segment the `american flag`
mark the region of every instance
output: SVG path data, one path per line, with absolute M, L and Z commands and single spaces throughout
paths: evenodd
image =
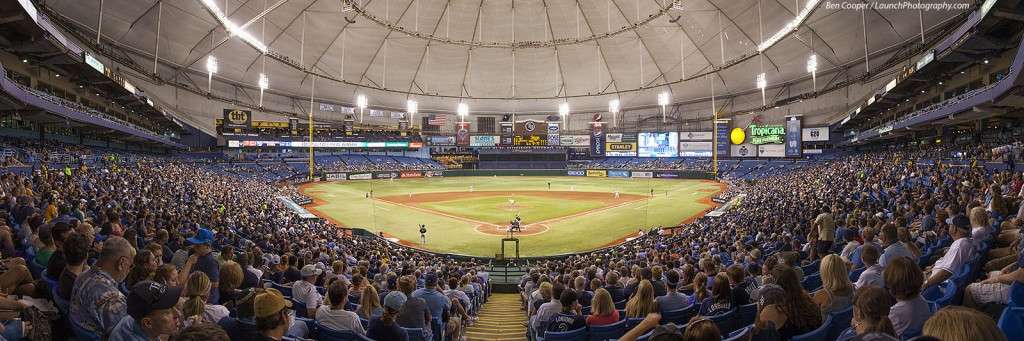
M 447 116 L 443 115 L 430 115 L 429 117 L 428 124 L 436 126 L 442 126 L 446 124 L 447 122 Z

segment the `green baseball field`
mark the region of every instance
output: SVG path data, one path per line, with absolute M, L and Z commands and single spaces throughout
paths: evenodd
M 709 199 L 723 189 L 720 183 L 704 180 L 574 177 L 436 177 L 419 179 L 365 180 L 314 183 L 302 187 L 303 192 L 314 199 L 314 203 L 306 209 L 341 226 L 363 228 L 395 239 L 403 244 L 438 252 L 491 257 L 501 252 L 501 239 L 507 236 L 509 223 L 518 215 L 521 219 L 522 231 L 514 234 L 520 238 L 520 256 L 544 256 L 592 250 L 624 241 L 637 235 L 639 230 L 659 226 L 673 226 L 697 217 L 715 206 Z M 421 242 L 418 224 L 427 226 L 426 243 Z M 508 243 L 506 256 L 512 256 L 513 245 Z

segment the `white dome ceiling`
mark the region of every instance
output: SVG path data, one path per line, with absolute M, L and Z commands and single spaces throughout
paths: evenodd
M 819 89 L 833 73 L 858 65 L 864 71 L 865 42 L 873 63 L 880 64 L 901 46 L 919 41 L 922 28 L 927 32 L 961 14 L 965 10 L 894 10 L 862 11 L 831 8 L 823 0 L 797 30 L 766 50 L 762 57 L 756 56 L 758 44 L 791 23 L 806 1 L 772 0 L 683 0 L 676 3 L 664 0 L 247 0 L 209 0 L 237 26 L 252 21 L 244 30 L 272 51 L 313 72 L 335 79 L 316 81 L 317 98 L 352 105 L 356 92 L 368 95 L 371 106 L 402 109 L 408 98 L 418 99 L 420 111 L 453 111 L 460 99 L 471 103 L 473 112 L 553 112 L 564 98 L 570 102 L 574 111 L 604 111 L 610 98 L 620 97 L 624 109 L 657 105 L 657 92 L 670 91 L 674 102 L 690 102 L 711 97 L 713 81 L 717 96 L 748 94 L 755 89 L 755 74 L 766 72 L 768 87 L 807 79 L 806 62 L 811 53 L 818 55 Z M 152 63 L 157 31 L 157 8 L 162 6 L 159 56 L 164 80 L 185 71 L 205 88 L 205 57 L 212 53 L 219 61 L 217 80 L 255 89 L 264 64 L 261 52 L 237 37 L 230 37 L 202 0 L 173 0 L 157 6 L 157 0 L 104 0 L 102 34 L 141 63 Z M 267 100 L 289 107 L 286 97 L 309 98 L 310 79 L 304 71 L 268 57 L 264 65 L 272 94 Z M 101 1 L 49 0 L 45 5 L 86 29 L 95 30 Z

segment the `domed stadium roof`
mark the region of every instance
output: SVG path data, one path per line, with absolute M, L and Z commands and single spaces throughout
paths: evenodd
M 141 64 L 152 63 L 160 17 L 159 54 L 162 78 L 169 79 L 187 74 L 196 87 L 205 87 L 207 55 L 215 55 L 220 65 L 214 81 L 256 90 L 260 73 L 265 71 L 275 105 L 289 107 L 288 96 L 309 99 L 312 75 L 316 74 L 316 98 L 344 104 L 354 104 L 356 94 L 367 94 L 371 106 L 402 109 L 409 98 L 419 101 L 420 111 L 454 111 L 459 100 L 470 103 L 474 112 L 554 112 L 563 100 L 572 104 L 572 111 L 605 111 L 609 100 L 618 97 L 624 109 L 658 105 L 659 92 L 669 91 L 673 103 L 707 101 L 713 93 L 723 97 L 747 96 L 746 102 L 762 104 L 754 77 L 765 72 L 769 99 L 784 93 L 788 96 L 811 91 L 808 57 L 817 55 L 817 89 L 879 66 L 913 44 L 920 44 L 969 9 L 940 10 L 876 9 L 861 11 L 842 7 L 854 2 L 783 0 L 595 0 L 573 1 L 545 0 L 194 0 L 186 1 L 104 0 L 101 35 Z M 101 1 L 50 0 L 46 6 L 95 35 Z M 224 25 L 232 26 L 233 35 L 229 35 Z

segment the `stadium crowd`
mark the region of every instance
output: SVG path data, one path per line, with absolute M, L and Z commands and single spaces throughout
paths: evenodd
M 990 316 L 1011 301 L 1011 284 L 1024 281 L 1017 213 L 1024 181 L 1019 173 L 933 163 L 917 163 L 924 154 L 913 152 L 877 152 L 856 154 L 742 184 L 747 199 L 722 218 L 703 217 L 674 234 L 650 233 L 615 247 L 574 256 L 533 262 L 520 284 L 531 335 L 581 329 L 596 334 L 605 324 L 629 327 L 622 340 L 657 334 L 695 340 L 716 340 L 736 330 L 758 340 L 784 340 L 825 329 L 844 340 L 869 334 L 879 340 L 928 335 L 945 340 L 1006 339 Z M 0 315 L 5 339 L 67 338 L 69 329 L 80 339 L 147 340 L 156 338 L 234 340 L 323 337 L 332 333 L 358 334 L 379 340 L 405 340 L 411 332 L 430 340 L 435 335 L 461 336 L 487 297 L 489 275 L 481 262 L 417 251 L 376 237 L 357 237 L 320 219 L 299 219 L 274 197 L 294 193 L 258 179 L 223 174 L 183 159 L 131 154 L 62 169 L 41 167 L 29 173 L 0 175 L 0 198 L 7 224 L 0 229 L 0 287 L 6 295 L 0 301 L 12 313 Z M 46 307 L 14 295 L 55 301 L 60 318 L 51 322 Z

